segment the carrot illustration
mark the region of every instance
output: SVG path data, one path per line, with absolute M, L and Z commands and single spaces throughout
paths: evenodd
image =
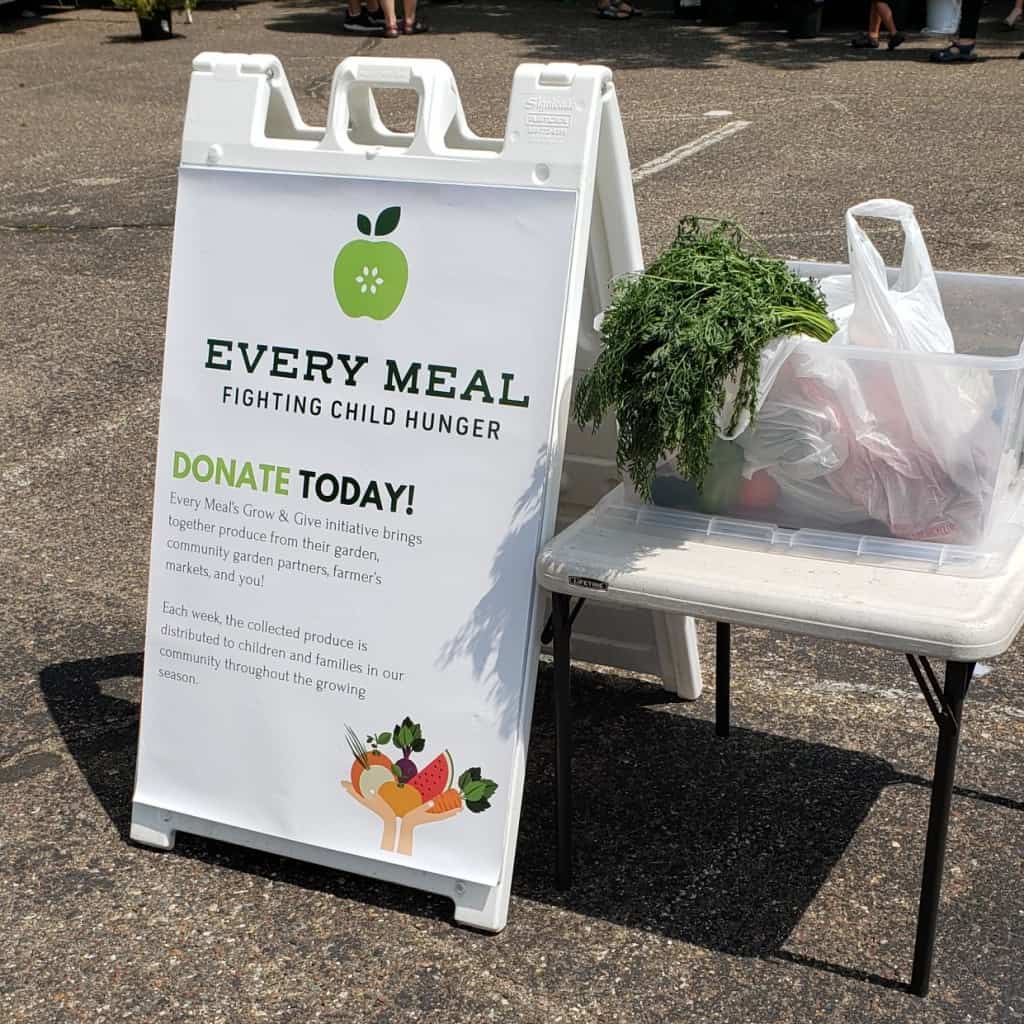
M 457 788 L 447 788 L 436 797 L 427 813 L 440 813 L 461 809 L 463 802 L 470 812 L 479 813 L 491 807 L 490 798 L 498 788 L 494 781 L 483 778 L 479 766 L 466 770 L 459 776 Z
M 459 792 L 455 789 L 448 789 L 435 798 L 427 813 L 442 813 L 448 811 L 460 809 L 462 805 L 462 799 Z

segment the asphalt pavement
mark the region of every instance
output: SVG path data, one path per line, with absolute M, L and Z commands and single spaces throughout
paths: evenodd
M 906 994 L 936 729 L 903 661 L 894 655 L 736 630 L 733 738 L 715 741 L 711 701 L 677 704 L 646 680 L 577 670 L 577 887 L 562 894 L 553 885 L 551 681 L 541 669 L 509 928 L 493 937 L 453 927 L 445 900 L 185 835 L 168 855 L 127 842 L 137 728 L 161 354 L 180 133 L 191 58 L 203 49 L 280 55 L 307 122 L 323 122 L 334 66 L 353 52 L 441 57 L 454 68 L 472 128 L 500 135 L 513 71 L 522 60 L 603 62 L 613 67 L 634 166 L 645 164 L 733 120 L 748 126 L 642 180 L 636 194 L 645 250 L 653 255 L 685 212 L 735 215 L 777 255 L 830 261 L 843 258 L 842 211 L 864 197 L 891 195 L 914 203 L 937 267 L 1024 274 L 1023 40 L 985 28 L 976 65 L 939 68 L 925 59 L 936 40 L 916 37 L 895 53 L 851 51 L 846 30 L 795 43 L 769 24 L 716 29 L 673 20 L 658 9 L 623 24 L 598 20 L 582 2 L 470 3 L 425 7 L 433 32 L 395 40 L 346 38 L 337 5 L 290 0 L 236 6 L 210 2 L 169 42 L 140 44 L 133 15 L 111 9 L 47 9 L 37 18 L 0 17 L 0 992 L 0 1022 L 80 1022 L 542 1022 L 1010 1022 L 1024 1018 L 1024 759 L 1024 649 L 1017 645 L 975 684 L 968 702 L 931 996 L 921 1001 Z M 383 109 L 392 126 L 407 124 L 412 110 L 398 102 Z M 899 239 L 886 228 L 878 236 L 891 256 Z

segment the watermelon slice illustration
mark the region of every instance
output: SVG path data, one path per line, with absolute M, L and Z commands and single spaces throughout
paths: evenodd
M 417 790 L 420 794 L 424 803 L 434 799 L 451 786 L 454 779 L 454 765 L 451 755 L 445 750 L 408 781 L 407 785 Z

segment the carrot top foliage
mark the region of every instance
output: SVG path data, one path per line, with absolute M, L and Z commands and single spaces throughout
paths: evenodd
M 680 222 L 674 242 L 643 272 L 617 280 L 600 330 L 605 345 L 593 368 L 580 381 L 573 412 L 580 426 L 598 426 L 609 411 L 615 409 L 618 423 L 617 464 L 631 475 L 642 497 L 649 498 L 657 464 L 675 451 L 680 474 L 700 485 L 709 467 L 709 455 L 730 378 L 737 378 L 737 394 L 730 428 L 734 430 L 743 409 L 755 417 L 761 351 L 772 339 L 789 334 L 806 334 L 826 342 L 836 330 L 817 286 L 796 276 L 782 261 L 749 251 L 748 238 L 736 222 L 689 217 Z

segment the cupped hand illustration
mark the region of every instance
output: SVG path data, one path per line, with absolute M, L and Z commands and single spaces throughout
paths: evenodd
M 350 782 L 342 780 L 341 785 L 350 796 L 363 806 L 382 819 L 384 826 L 381 848 L 390 852 L 394 850 L 397 821 L 397 817 L 392 807 L 376 793 L 369 797 L 364 796 Z
M 353 758 L 349 780 L 340 783 L 351 797 L 382 820 L 384 827 L 381 849 L 410 857 L 413 851 L 413 834 L 423 824 L 447 821 L 466 808 L 474 817 L 492 807 L 490 801 L 498 787 L 497 782 L 484 777 L 480 766 L 471 766 L 457 773 L 451 752 L 446 748 L 425 764 L 417 758 L 427 747 L 421 725 L 406 715 L 390 730 L 357 733 L 349 724 L 345 726 L 347 743 Z M 385 225 L 397 223 L 398 208 L 392 208 L 380 215 Z M 403 756 L 395 760 L 384 750 L 392 747 Z M 369 233 L 369 221 L 363 216 L 365 230 Z M 350 316 L 363 315 L 349 311 Z
M 417 807 L 405 815 L 401 820 L 397 852 L 406 855 L 411 855 L 413 846 L 413 833 L 416 828 L 425 823 L 432 823 L 446 820 L 462 812 L 462 805 L 449 810 L 435 813 L 431 809 L 435 801 L 430 801 Z
M 402 829 L 412 829 L 424 823 L 443 821 L 461 813 L 463 809 L 461 805 L 448 811 L 433 812 L 434 801 L 432 800 L 420 805 L 405 815 L 402 820 Z

